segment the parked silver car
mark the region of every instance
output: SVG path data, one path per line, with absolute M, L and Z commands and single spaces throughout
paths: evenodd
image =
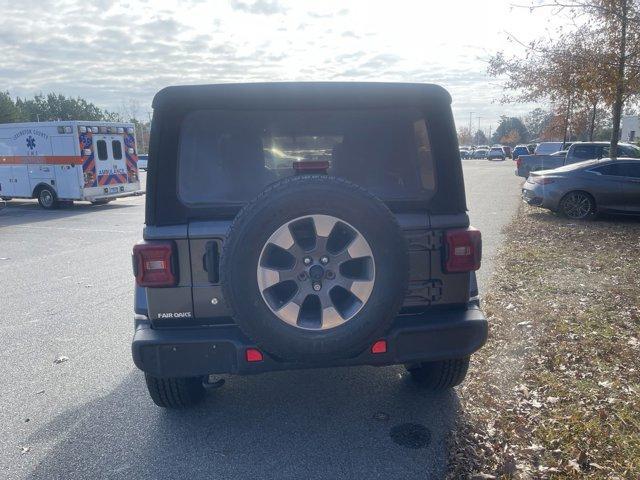
M 506 158 L 506 156 L 502 146 L 495 146 L 490 149 L 487 155 L 487 159 L 490 160 L 500 160 L 504 161 Z
M 485 149 L 475 149 L 471 156 L 471 158 L 476 159 L 486 159 L 489 152 L 489 150 Z
M 527 203 L 555 211 L 573 219 L 586 219 L 597 213 L 640 214 L 640 159 L 621 158 L 617 160 L 606 159 L 586 161 L 565 166 L 552 170 L 532 172 L 523 186 L 522 197 Z

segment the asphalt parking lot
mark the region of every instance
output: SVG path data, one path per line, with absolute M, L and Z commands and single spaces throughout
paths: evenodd
M 1 359 L 0 422 L 0 477 L 5 478 L 245 478 L 439 478 L 444 470 L 446 434 L 453 424 L 457 399 L 454 392 L 438 395 L 422 393 L 408 382 L 401 367 L 379 368 L 367 367 L 272 373 L 253 377 L 230 378 L 222 389 L 212 392 L 205 403 L 192 410 L 175 412 L 158 409 L 147 396 L 142 373 L 133 366 L 130 353 L 133 281 L 130 258 L 131 247 L 141 236 L 145 197 L 122 199 L 105 206 L 78 205 L 54 211 L 42 211 L 34 201 L 12 201 L 0 214 L 0 303 Z M 513 175 L 513 162 L 464 161 L 467 196 L 472 224 L 483 231 L 484 257 L 479 279 L 481 288 L 490 280 L 492 258 L 501 242 L 501 229 L 513 215 L 519 201 L 519 179 Z M 427 434 L 416 443 L 403 442 L 401 425 L 409 423 L 423 425 Z

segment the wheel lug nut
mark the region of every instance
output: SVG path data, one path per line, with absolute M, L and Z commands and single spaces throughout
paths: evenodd
M 329 279 L 334 279 L 335 277 L 335 275 L 333 271 L 327 270 L 326 273 L 326 278 Z
M 314 283 L 313 286 L 313 290 L 316 291 L 320 291 L 322 287 L 320 283 Z
M 304 265 L 310 265 L 312 263 L 312 259 L 309 257 L 305 257 L 303 260 Z
M 325 255 L 320 258 L 320 262 L 325 265 L 329 263 L 329 259 L 328 256 Z
M 299 280 L 303 281 L 307 279 L 307 273 L 305 272 L 301 272 L 298 276 Z

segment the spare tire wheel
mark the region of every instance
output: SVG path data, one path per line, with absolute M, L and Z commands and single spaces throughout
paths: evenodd
M 323 175 L 309 175 L 289 178 L 273 184 L 243 208 L 234 221 L 224 245 L 221 262 L 221 277 L 224 295 L 241 330 L 266 351 L 280 358 L 305 362 L 355 356 L 386 332 L 402 304 L 408 280 L 408 252 L 405 239 L 395 217 L 381 201 L 360 187 L 345 180 Z

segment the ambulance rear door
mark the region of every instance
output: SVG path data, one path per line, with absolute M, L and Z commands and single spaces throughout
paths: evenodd
M 97 178 L 98 186 L 104 186 L 124 184 L 128 182 L 125 156 L 122 135 L 112 134 L 93 134 L 93 140 L 95 143 L 95 151 Z M 110 194 L 112 188 L 114 193 L 119 190 L 115 187 L 110 187 Z

